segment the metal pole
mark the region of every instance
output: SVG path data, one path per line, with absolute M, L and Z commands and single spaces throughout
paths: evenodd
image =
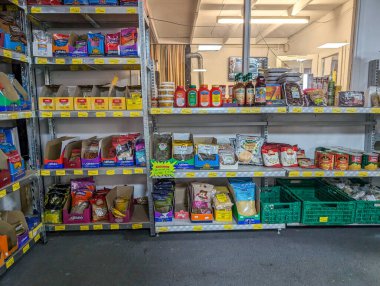
M 251 28 L 251 0 L 244 0 L 244 22 L 243 43 L 243 73 L 246 74 L 249 72 L 249 68 L 250 48 Z

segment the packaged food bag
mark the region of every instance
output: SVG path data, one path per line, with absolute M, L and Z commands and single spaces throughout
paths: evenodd
M 236 153 L 238 157 L 239 164 L 248 165 L 257 165 L 261 166 L 263 164 L 262 162 L 261 149 L 264 143 L 264 138 L 256 136 L 250 135 L 244 135 L 238 134 L 236 138 Z

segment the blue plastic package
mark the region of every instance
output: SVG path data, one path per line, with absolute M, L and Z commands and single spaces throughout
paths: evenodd
M 105 54 L 104 43 L 105 45 L 105 36 L 100 33 L 88 33 L 88 42 L 87 40 L 88 48 L 88 52 L 89 56 L 104 56 Z

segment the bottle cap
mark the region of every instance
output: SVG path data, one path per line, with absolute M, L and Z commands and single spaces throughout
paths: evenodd
M 189 88 L 196 88 L 196 85 L 190 85 Z

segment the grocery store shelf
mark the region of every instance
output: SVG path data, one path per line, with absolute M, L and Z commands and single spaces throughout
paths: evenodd
M 9 50 L 1 48 L 0 49 L 0 58 L 4 61 L 16 61 L 20 62 L 29 63 L 29 56 L 28 58 L 25 54 L 14 51 Z
M 222 178 L 245 177 L 285 177 L 286 173 L 285 169 L 276 168 L 272 168 L 252 166 L 241 166 L 235 170 L 195 170 L 191 169 L 181 170 L 176 170 L 174 178 Z
M 35 171 L 27 171 L 25 176 L 18 180 L 7 185 L 2 188 L 0 188 L 0 199 L 4 197 L 8 194 L 14 192 L 18 190 L 22 187 L 29 184 L 34 180 L 37 178 L 37 172 Z
M 117 65 L 121 65 L 128 66 L 128 69 L 136 70 L 140 69 L 140 58 L 124 57 L 34 57 L 34 63 L 38 65 L 94 65 L 98 66 Z
M 32 6 L 28 7 L 29 13 L 34 14 L 104 14 L 137 14 L 137 7 L 117 6 L 83 6 L 61 5 L 57 5 L 55 6 Z
M 94 168 L 72 169 L 44 169 L 40 170 L 40 176 L 62 176 L 81 175 L 79 176 L 85 175 L 92 176 L 105 175 L 109 176 L 116 175 L 133 175 L 146 174 L 146 167 L 127 167 L 107 168 L 101 167 L 103 168 Z
M 226 223 L 217 222 L 207 223 L 193 223 L 188 220 L 175 220 L 171 222 L 155 222 L 156 233 L 171 232 L 194 232 L 205 231 L 220 231 L 243 230 L 267 230 L 272 229 L 279 230 L 285 228 L 285 224 L 237 224 L 236 222 Z
M 348 114 L 380 114 L 380 108 L 376 108 L 334 107 L 286 107 L 232 107 L 210 108 L 150 108 L 150 113 L 154 115 L 171 115 L 169 114 L 178 115 L 205 114 L 266 114 L 270 113 L 279 114 L 289 113 L 294 114 L 304 113 L 305 114 Z
M 28 119 L 34 117 L 35 117 L 35 115 L 33 111 L 15 111 L 11 112 L 0 112 L 0 120 L 9 120 L 24 119 Z
M 2 275 L 8 270 L 30 250 L 38 241 L 41 237 L 40 232 L 41 234 L 42 227 L 42 223 L 39 224 L 39 225 L 29 232 L 29 239 L 27 243 L 21 248 L 17 250 L 14 254 L 7 258 L 4 265 L 0 267 L 0 275 Z
M 121 118 L 126 117 L 124 118 L 133 117 L 142 117 L 144 113 L 140 110 L 135 110 L 137 111 L 39 111 L 39 114 L 38 112 L 40 118 L 96 118 L 94 117 L 101 118 Z
M 357 171 L 347 171 L 331 170 L 327 171 L 319 169 L 314 169 L 292 168 L 285 168 L 288 177 L 379 177 L 380 175 L 380 170 L 374 171 L 361 170 Z
M 133 215 L 131 221 L 127 223 L 113 223 L 103 222 L 84 224 L 45 224 L 46 231 L 52 232 L 65 231 L 79 231 L 100 230 L 117 230 L 134 229 L 132 230 L 141 229 L 150 229 L 150 224 L 148 216 L 148 211 L 145 206 L 139 205 L 135 205 Z
M 291 224 L 286 224 L 286 227 L 338 227 L 336 226 L 343 227 L 380 227 L 380 224 L 357 224 L 357 223 L 345 225 L 307 225 L 300 223 L 289 223 Z

